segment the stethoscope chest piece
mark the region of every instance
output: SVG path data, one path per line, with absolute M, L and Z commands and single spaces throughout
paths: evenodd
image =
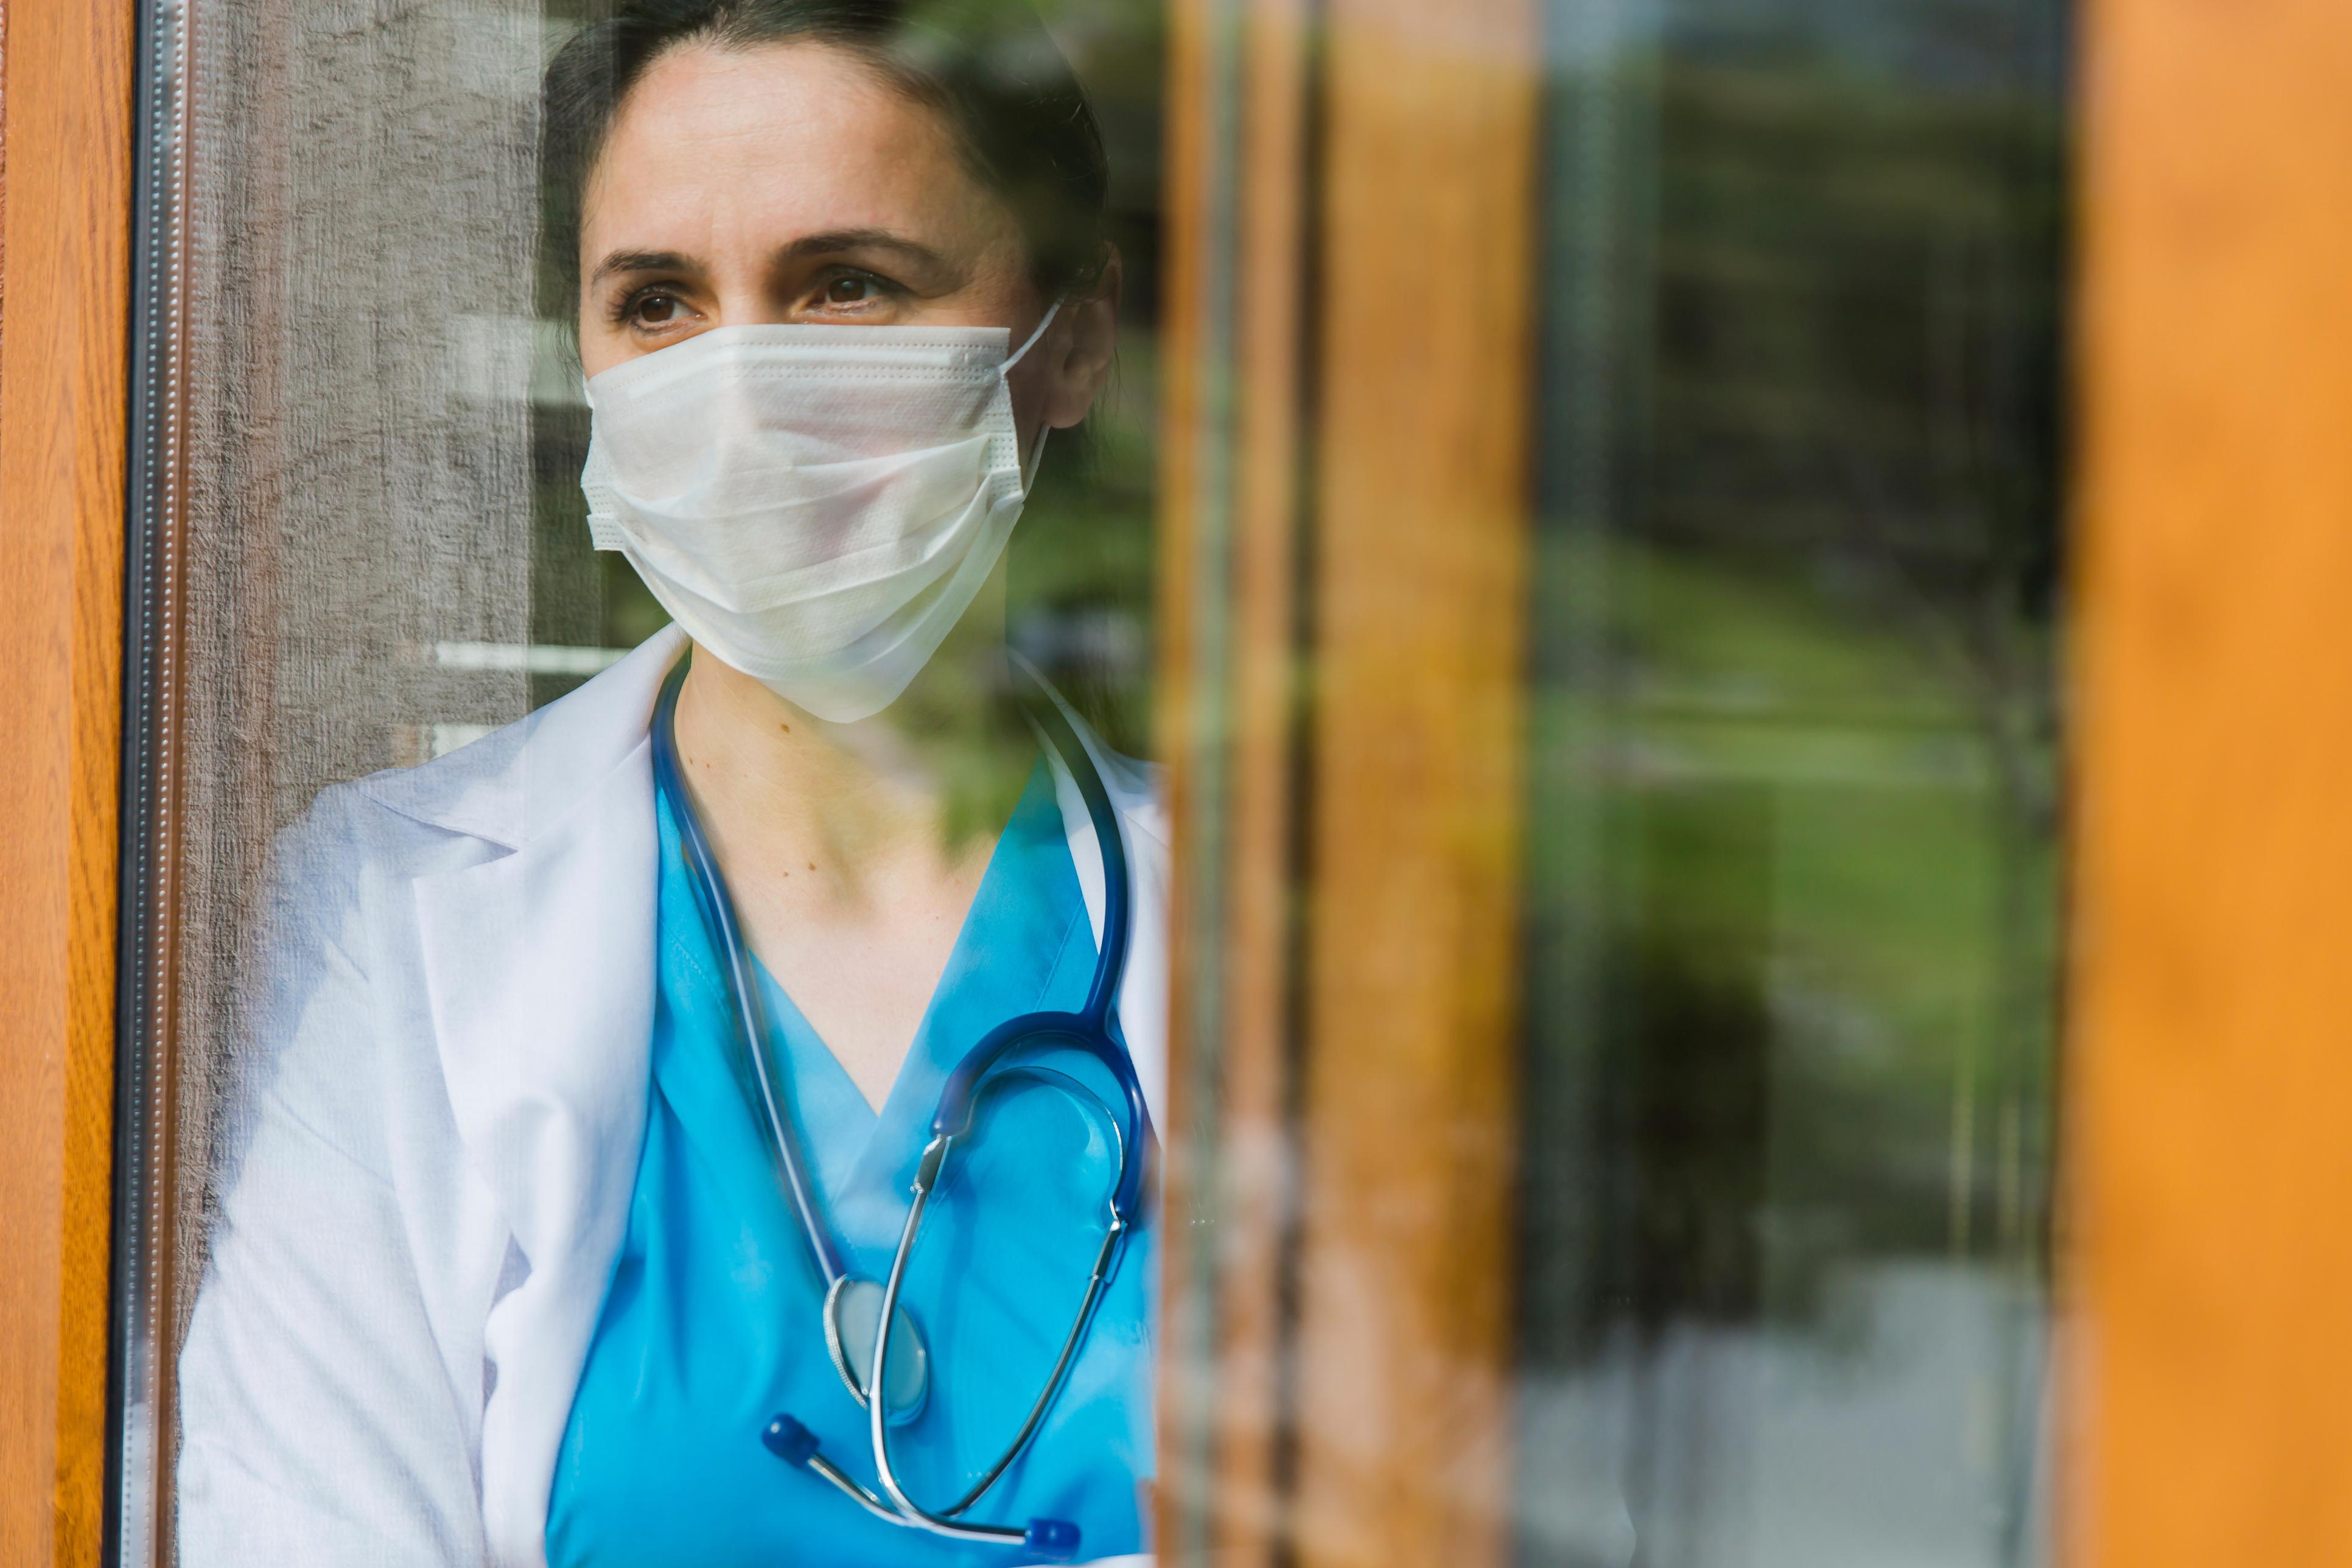
M 861 1406 L 866 1407 L 885 1295 L 881 1283 L 845 1274 L 835 1280 L 825 1295 L 823 1315 L 827 1347 L 835 1370 Z M 921 1413 L 929 1393 L 929 1351 L 910 1315 L 901 1306 L 894 1311 L 884 1396 L 885 1418 L 895 1426 L 911 1422 Z

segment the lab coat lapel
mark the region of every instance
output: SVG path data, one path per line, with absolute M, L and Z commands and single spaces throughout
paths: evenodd
M 483 1342 L 494 1381 L 483 1415 L 481 1476 L 485 1525 L 496 1563 L 541 1564 L 546 1501 L 572 1396 L 625 1226 L 644 1126 L 653 1008 L 657 855 L 646 725 L 656 687 L 682 644 L 674 635 L 655 639 L 596 683 L 535 716 L 509 759 L 435 809 L 444 824 L 505 842 L 511 852 L 415 884 L 426 981 L 442 1068 L 467 1160 L 496 1195 L 527 1271 L 489 1310 Z

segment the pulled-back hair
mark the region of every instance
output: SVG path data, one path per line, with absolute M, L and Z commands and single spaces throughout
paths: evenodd
M 1107 162 L 1095 113 L 1064 57 L 1030 8 L 1017 0 L 628 0 L 571 38 L 548 66 L 542 87 L 542 279 L 560 292 L 566 319 L 576 309 L 583 194 L 622 102 L 651 65 L 670 49 L 693 43 L 736 50 L 790 41 L 823 44 L 848 52 L 871 66 L 882 80 L 941 114 L 972 176 L 1006 205 L 1025 240 L 1034 285 L 1047 298 L 1090 288 L 1106 261 Z

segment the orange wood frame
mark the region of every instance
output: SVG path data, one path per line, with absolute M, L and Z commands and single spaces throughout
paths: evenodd
M 1172 1129 L 1166 1189 L 1171 1212 L 1192 1217 L 1164 1228 L 1163 1278 L 1189 1279 L 1207 1249 L 1215 1287 L 1205 1299 L 1171 1288 L 1164 1346 L 1202 1336 L 1214 1351 L 1209 1369 L 1162 1352 L 1162 1559 L 1180 1563 L 1198 1550 L 1220 1564 L 1272 1563 L 1285 1536 L 1283 1382 L 1288 1347 L 1283 1293 L 1293 1229 L 1290 1032 L 1297 988 L 1293 936 L 1294 790 L 1297 787 L 1297 569 L 1305 522 L 1300 508 L 1307 200 L 1307 7 L 1303 0 L 1271 0 L 1244 9 L 1237 36 L 1216 39 L 1214 5 L 1180 0 L 1171 31 L 1169 302 L 1163 327 L 1163 442 L 1173 456 L 1163 467 L 1161 752 L 1171 757 L 1171 803 L 1178 820 L 1201 825 L 1203 812 L 1221 811 L 1226 842 L 1207 942 L 1173 992 Z M 1213 333 L 1207 300 L 1217 231 L 1230 229 L 1233 272 L 1255 280 L 1233 303 L 1231 364 L 1206 363 Z M 1202 508 L 1228 506 L 1231 551 L 1221 580 L 1201 580 Z M 1195 1101 L 1192 1039 L 1205 1027 L 1218 1037 L 1219 1078 L 1213 1107 Z M 1209 143 L 1220 94 L 1234 94 L 1240 132 L 1227 161 Z M 1223 649 L 1201 646 L 1202 595 L 1220 595 L 1230 614 Z M 1176 929 L 1192 930 L 1205 896 L 1198 878 L 1178 876 Z M 1206 1113 L 1218 1126 L 1206 1170 L 1190 1163 L 1192 1121 Z M 1202 765 L 1217 766 L 1210 739 L 1224 742 L 1223 802 L 1208 799 Z M 1225 495 L 1213 497 L 1212 447 L 1229 452 Z M 1171 1526 L 1189 1512 L 1204 1525 L 1196 1540 Z M 1222 369 L 1229 404 L 1217 409 L 1210 383 Z M 1202 689 L 1219 666 L 1229 666 L 1220 693 Z M 1223 972 L 1216 988 L 1201 984 L 1210 963 Z
M 103 1507 L 116 909 L 115 888 L 133 49 L 133 8 L 63 0 L 5 0 L 0 111 L 0 1230 L 8 1252 L 0 1274 L 0 1559 L 16 1565 L 96 1564 Z
M 1499 1564 L 1509 1561 L 1516 1150 L 1523 633 L 1531 532 L 1528 412 L 1531 401 L 1538 45 L 1528 0 L 1328 0 L 1317 410 L 1312 751 L 1297 1406 L 1297 1560 L 1304 1564 Z M 1445 258 L 1449 283 L 1429 287 L 1430 258 Z
M 1528 0 L 1344 0 L 1180 1 L 1173 10 L 1162 558 L 1162 710 L 1179 850 L 1162 1391 L 1162 1562 L 1355 1565 L 1500 1563 L 1508 1557 L 1520 754 L 1538 49 Z M 1423 268 L 1444 255 L 1453 281 L 1432 289 Z
M 2352 8 L 2339 0 L 2091 0 L 2084 36 L 2082 317 L 2083 421 L 2071 1059 L 2070 1432 L 2061 1498 L 2066 1563 L 2084 1568 L 2352 1563 Z

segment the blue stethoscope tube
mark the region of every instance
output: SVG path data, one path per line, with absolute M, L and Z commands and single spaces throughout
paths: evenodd
M 859 1378 L 835 1316 L 845 1292 L 875 1288 L 849 1273 L 822 1215 L 814 1185 L 770 1069 L 764 1016 L 731 901 L 686 787 L 675 752 L 675 708 L 688 666 L 683 659 L 664 682 L 650 728 L 655 780 L 677 825 L 699 910 L 719 941 L 787 1197 L 825 1286 L 825 1322 L 831 1356 L 852 1394 L 866 1407 L 877 1477 L 887 1500 L 861 1484 L 821 1453 L 814 1434 L 789 1414 L 778 1414 L 761 1436 L 776 1456 L 821 1476 L 879 1520 L 952 1539 L 1025 1548 L 1045 1561 L 1074 1558 L 1080 1532 L 1071 1521 L 1040 1518 L 1023 1528 L 961 1522 L 959 1517 L 991 1488 L 1031 1441 L 1062 1384 L 1140 1211 L 1151 1128 L 1140 1085 L 1118 1028 L 1115 1005 L 1129 942 L 1129 879 L 1118 822 L 1098 769 L 1055 700 L 1043 690 L 1025 709 L 1079 789 L 1097 838 L 1104 870 L 1103 938 L 1086 1001 L 1076 1013 L 1045 1012 L 1018 1016 L 993 1029 L 953 1068 L 943 1089 L 911 1189 L 911 1202 L 877 1313 L 869 1373 Z M 919 1408 L 929 1357 L 898 1303 L 906 1264 L 951 1147 L 970 1131 L 976 1107 L 994 1085 L 1019 1077 L 1062 1079 L 1085 1101 L 1100 1102 L 1059 1074 L 1009 1060 L 1024 1046 L 1084 1051 L 1104 1064 L 1122 1090 L 1127 1125 L 1111 1129 L 1119 1154 L 1119 1179 L 1108 1200 L 1106 1233 L 1071 1330 L 1021 1428 L 999 1459 L 950 1508 L 926 1510 L 899 1484 L 888 1454 L 887 1428 Z M 904 1409 L 894 1408 L 888 1363 L 894 1352 L 923 1356 L 916 1392 Z

